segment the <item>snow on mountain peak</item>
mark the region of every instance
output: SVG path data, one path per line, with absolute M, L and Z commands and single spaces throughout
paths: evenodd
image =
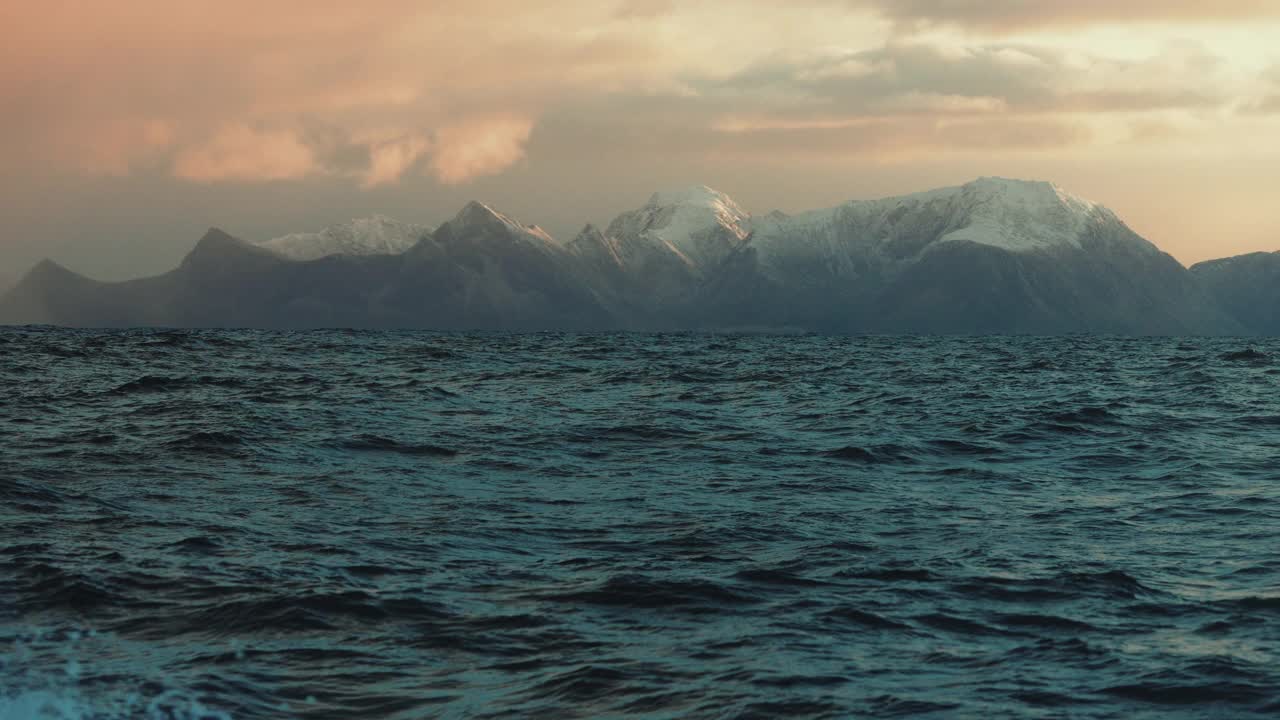
M 512 219 L 483 202 L 472 200 L 465 205 L 454 218 L 454 222 L 462 224 L 473 224 L 498 221 L 504 224 L 517 225 Z
M 1112 211 L 1068 193 L 1052 183 L 987 177 L 962 185 L 876 200 L 855 200 L 834 208 L 800 213 L 792 216 L 768 214 L 753 222 L 750 241 L 761 267 L 778 277 L 792 272 L 806 277 L 817 268 L 839 275 L 857 276 L 873 268 L 894 268 L 917 260 L 924 254 L 944 244 L 966 242 L 1021 254 L 1083 250 L 1091 233 L 1123 226 Z
M 776 244 L 778 236 L 797 232 L 815 238 L 833 232 L 836 223 L 860 228 L 850 240 L 874 244 L 885 239 L 886 234 L 897 234 L 908 217 L 922 228 L 943 228 L 942 233 L 923 245 L 918 241 L 911 245 L 922 248 L 933 242 L 966 241 L 1016 252 L 1032 252 L 1058 247 L 1080 248 L 1080 238 L 1091 224 L 1104 221 L 1118 221 L 1112 212 L 1101 206 L 1067 192 L 1053 183 L 992 177 L 983 177 L 963 185 L 874 200 L 855 200 L 833 209 L 812 211 L 794 216 L 766 216 L 754 225 L 758 235 L 763 236 L 757 244 Z
M 643 208 L 622 214 L 610 224 L 607 234 L 629 242 L 648 242 L 672 252 L 691 268 L 706 268 L 722 260 L 750 234 L 750 216 L 726 195 L 706 186 L 696 186 L 680 190 L 654 193 Z
M 493 225 L 501 226 L 518 236 L 531 237 L 547 245 L 558 246 L 555 240 L 537 225 L 524 225 L 484 203 L 477 201 L 470 201 L 456 216 L 450 224 L 463 227 Z
M 651 196 L 648 205 L 652 207 L 685 206 L 692 206 L 718 209 L 722 207 L 741 214 L 745 214 L 728 195 L 704 185 L 697 185 L 674 190 L 656 192 Z
M 256 243 L 260 247 L 270 250 L 288 259 L 300 261 L 312 260 L 332 255 L 368 256 L 373 255 L 394 255 L 404 253 L 431 231 L 427 227 L 415 224 L 403 223 L 382 215 L 373 215 L 328 227 L 318 232 L 294 233 Z
M 1031 251 L 1059 247 L 1080 248 L 1080 237 L 1091 222 L 1108 213 L 1098 205 L 1066 192 L 1053 183 L 989 177 L 979 179 L 955 189 L 954 208 L 968 217 L 966 225 L 942 236 L 941 241 L 968 241 L 1014 251 Z
M 668 210 L 661 222 L 655 222 L 653 229 L 666 230 L 666 235 L 673 236 L 684 230 L 695 231 L 713 225 L 721 225 L 742 239 L 747 233 L 745 227 L 751 216 L 727 195 L 704 185 L 700 185 L 680 190 L 653 193 L 646 208 L 658 211 Z
M 1073 211 L 1088 213 L 1099 207 L 1094 203 L 1067 192 L 1055 183 L 1044 181 L 1031 181 L 992 177 L 984 177 L 966 184 L 962 189 L 971 192 L 985 194 L 993 199 L 1008 203 L 1040 208 L 1062 205 Z

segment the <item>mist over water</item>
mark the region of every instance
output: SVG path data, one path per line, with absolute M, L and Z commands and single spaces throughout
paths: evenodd
M 1262 718 L 1280 714 L 1280 340 L 1151 338 L 991 338 L 192 331 L 77 331 L 34 328 L 0 331 L 0 717 L 114 718 L 591 717 L 894 717 Z

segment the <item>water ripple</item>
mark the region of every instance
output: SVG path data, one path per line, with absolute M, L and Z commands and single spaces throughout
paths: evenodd
M 1280 708 L 1280 566 L 1270 550 L 1280 543 L 1280 341 L 1159 338 L 985 338 L 201 331 L 87 331 L 0 329 L 0 598 L 0 686 L 0 717 L 148 718 L 551 717 L 1048 717 L 1127 718 L 1273 717 Z

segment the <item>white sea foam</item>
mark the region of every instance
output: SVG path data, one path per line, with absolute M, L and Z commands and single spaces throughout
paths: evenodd
M 91 656 L 104 651 L 111 651 L 116 640 L 114 635 L 78 630 L 38 630 L 13 639 L 8 653 L 0 654 L 0 720 L 233 720 L 229 713 L 205 705 L 185 690 L 173 688 L 157 692 L 144 690 L 141 678 L 131 687 L 113 683 L 111 689 L 103 691 L 83 682 L 91 669 Z M 57 657 L 58 663 L 47 662 Z

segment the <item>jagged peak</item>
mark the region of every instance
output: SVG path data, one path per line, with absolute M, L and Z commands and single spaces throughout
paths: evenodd
M 281 260 L 280 256 L 269 250 L 247 242 L 231 235 L 217 227 L 211 227 L 201 238 L 183 260 L 181 266 L 189 267 L 195 264 L 212 261 L 216 262 L 218 258 L 248 256 Z
M 217 227 L 211 227 L 197 242 L 187 257 L 188 261 L 192 256 L 215 253 L 222 254 L 229 251 L 276 257 L 271 251 L 246 241 L 230 234 Z
M 18 280 L 10 289 L 27 286 L 33 283 L 42 284 L 53 282 L 70 280 L 88 282 L 96 282 L 91 279 L 70 269 L 63 265 L 49 258 L 44 258 L 39 261 Z
M 57 272 L 58 273 L 68 273 L 75 274 L 69 268 L 49 258 L 43 258 L 31 268 L 28 274 L 45 273 Z
M 727 227 L 742 238 L 747 232 L 741 227 L 750 220 L 750 214 L 742 208 L 728 195 L 705 185 L 699 185 L 679 190 L 653 193 L 643 212 L 671 218 L 666 221 L 684 230 L 701 222 L 709 222 Z
M 683 189 L 654 193 L 644 207 L 618 215 L 609 226 L 605 234 L 625 244 L 638 242 L 674 253 L 684 263 L 696 268 L 713 267 L 750 235 L 750 216 L 725 194 L 704 185 L 698 185 Z
M 466 205 L 454 218 L 450 224 L 456 227 L 489 226 L 496 226 L 500 225 L 511 231 L 521 235 L 532 236 L 546 243 L 554 245 L 554 241 L 546 232 L 536 225 L 525 225 L 481 202 L 473 200 Z
M 197 242 L 188 258 L 195 254 L 228 249 L 257 249 L 256 247 L 216 227 L 210 227 Z
M 454 218 L 453 222 L 464 225 L 482 224 L 496 222 L 515 227 L 520 227 L 519 223 L 488 205 L 475 199 L 465 205 Z
M 209 243 L 241 243 L 243 242 L 228 233 L 217 227 L 210 227 L 204 234 L 198 242 L 197 245 Z
M 750 219 L 750 214 L 743 209 L 728 195 L 705 185 L 697 185 L 677 190 L 655 192 L 641 212 L 662 216 L 681 216 L 689 218 L 704 217 L 713 218 L 719 223 L 730 226 L 735 226 Z
M 732 198 L 726 194 L 705 185 L 696 185 L 680 189 L 656 192 L 652 194 L 648 203 L 649 207 L 677 207 L 681 206 L 710 207 L 721 205 L 740 210 Z

